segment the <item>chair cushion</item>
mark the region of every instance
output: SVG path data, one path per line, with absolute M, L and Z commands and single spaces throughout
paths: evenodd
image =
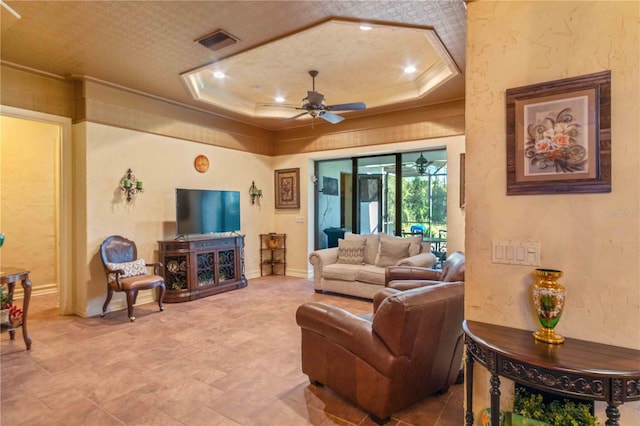
M 362 264 L 364 261 L 365 240 L 350 240 L 338 239 L 338 258 L 337 263 L 350 264 Z
M 140 290 L 153 288 L 164 284 L 164 280 L 161 276 L 155 275 L 138 275 L 119 279 L 124 291 L 133 289 Z M 117 285 L 116 283 L 111 285 Z
M 106 263 L 106 266 L 109 271 L 114 271 L 121 270 L 125 272 L 119 277 L 123 278 L 140 275 L 146 274 L 146 263 L 144 259 L 139 259 L 130 262 L 116 263 Z M 116 273 L 109 273 L 109 282 L 115 281 L 116 277 Z

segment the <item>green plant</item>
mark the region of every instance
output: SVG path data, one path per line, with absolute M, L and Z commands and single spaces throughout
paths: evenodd
M 596 417 L 591 414 L 589 405 L 575 402 L 566 399 L 560 400 L 555 400 L 549 403 L 544 403 L 542 394 L 531 393 L 522 388 L 517 388 L 515 394 L 513 412 L 522 416 L 541 421 L 553 426 L 601 426 Z

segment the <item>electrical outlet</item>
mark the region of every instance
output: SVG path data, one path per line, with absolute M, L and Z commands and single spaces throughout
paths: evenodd
M 296 216 L 296 223 L 304 223 L 304 216 Z

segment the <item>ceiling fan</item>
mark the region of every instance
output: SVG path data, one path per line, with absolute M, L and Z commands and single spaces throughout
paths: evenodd
M 311 70 L 308 74 L 312 77 L 313 85 L 312 91 L 307 91 L 307 96 L 302 101 L 302 106 L 295 109 L 304 110 L 306 111 L 286 119 L 287 121 L 296 119 L 305 115 L 308 114 L 312 117 L 312 120 L 319 117 L 327 121 L 332 124 L 336 124 L 344 120 L 344 118 L 331 112 L 332 111 L 365 110 L 366 106 L 364 102 L 359 102 L 331 105 L 326 105 L 324 95 L 315 91 L 315 78 L 319 72 L 315 70 Z

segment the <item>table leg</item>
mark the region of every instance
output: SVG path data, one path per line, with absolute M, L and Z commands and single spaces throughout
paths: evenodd
M 490 391 L 491 397 L 491 426 L 500 426 L 499 422 L 500 414 L 500 377 L 496 374 L 492 374 L 490 381 L 491 387 Z
M 474 359 L 471 353 L 467 349 L 465 365 L 466 364 L 465 378 L 466 398 L 466 413 L 465 418 L 466 426 L 473 426 L 474 421 L 473 406 L 472 402 L 473 398 L 473 379 Z
M 22 280 L 23 291 L 24 289 L 23 308 L 22 331 L 23 337 L 27 350 L 30 350 L 32 341 L 28 335 L 27 328 L 28 310 L 29 306 L 31 293 L 32 289 L 32 283 L 27 277 Z
M 9 296 L 10 300 L 13 300 L 13 296 L 15 287 L 15 282 L 11 282 L 7 284 L 8 289 L 7 289 Z M 10 335 L 10 340 L 14 340 L 15 336 L 15 331 L 9 319 L 8 327 L 9 337 Z
M 618 420 L 619 422 L 620 415 L 618 407 L 614 405 L 610 404 L 606 407 L 607 420 L 605 424 L 607 426 L 618 426 L 619 424 Z

